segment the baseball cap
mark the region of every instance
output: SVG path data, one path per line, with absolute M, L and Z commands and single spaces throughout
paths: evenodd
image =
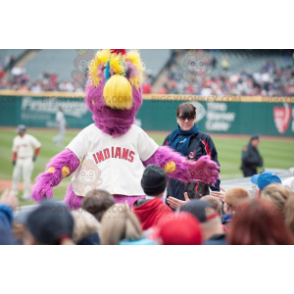
M 166 186 L 167 182 L 167 176 L 164 170 L 160 167 L 156 165 L 149 165 L 145 170 L 142 177 L 141 181 L 141 185 L 145 194 L 149 196 L 154 196 L 159 194 L 165 191 Z
M 17 133 L 25 132 L 26 130 L 26 126 L 24 125 L 19 125 L 16 130 Z
M 294 177 L 289 177 L 291 178 L 288 178 L 282 181 L 283 186 L 289 187 L 293 192 L 294 190 Z
M 253 184 L 257 185 L 260 190 L 262 190 L 267 186 L 270 184 L 275 183 L 282 183 L 281 179 L 274 173 L 272 172 L 264 172 L 263 174 L 257 175 L 252 176 L 251 181 Z
M 250 141 L 257 139 L 258 141 L 260 139 L 259 135 L 255 134 L 256 135 L 252 135 Z
M 64 204 L 55 201 L 49 200 L 44 200 L 39 207 L 32 212 L 29 216 L 27 222 L 27 227 L 35 239 L 39 242 L 44 244 L 51 245 L 58 244 L 60 238 L 65 236 L 71 238 L 73 233 L 74 222 L 73 218 L 68 209 Z
M 152 239 L 159 240 L 162 245 L 202 245 L 202 230 L 200 222 L 192 215 L 183 211 L 178 213 L 174 213 L 168 214 L 161 219 L 158 224 L 154 229 Z

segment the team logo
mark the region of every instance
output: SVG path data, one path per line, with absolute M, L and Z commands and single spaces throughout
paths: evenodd
M 196 150 L 193 151 L 195 152 L 190 152 L 189 157 L 189 159 L 195 159 L 196 154 Z
M 181 74 L 182 79 L 187 82 L 189 86 L 193 87 L 196 91 L 197 90 L 205 86 L 206 82 L 206 78 L 211 74 L 210 61 L 204 53 L 203 50 L 199 50 L 193 49 L 188 51 L 184 58 L 182 63 L 183 67 Z
M 290 104 L 286 103 L 285 102 L 283 107 L 274 107 L 273 112 L 274 110 L 274 119 L 276 127 L 280 134 L 284 134 L 286 131 L 289 125 L 291 120 L 291 116 L 292 112 L 291 113 L 291 108 Z

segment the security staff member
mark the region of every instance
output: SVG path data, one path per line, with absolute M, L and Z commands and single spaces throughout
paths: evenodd
M 263 165 L 263 159 L 259 153 L 259 152 L 257 148 L 259 144 L 259 135 L 255 135 L 251 137 L 250 141 L 247 145 L 243 147 L 242 154 L 242 164 L 241 169 L 243 172 L 244 177 L 250 177 L 256 174 L 257 174 L 257 167 L 262 167 Z

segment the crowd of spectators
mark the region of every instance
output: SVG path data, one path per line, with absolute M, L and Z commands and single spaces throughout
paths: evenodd
M 148 94 L 156 92 L 159 94 L 191 94 L 205 96 L 209 96 L 213 95 L 220 96 L 228 95 L 239 96 L 294 96 L 294 73 L 292 60 L 288 60 L 288 66 L 283 67 L 279 67 L 272 61 L 266 62 L 258 71 L 252 72 L 242 69 L 237 73 L 230 72 L 230 63 L 228 58 L 224 56 L 219 62 L 214 55 L 209 59 L 205 55 L 195 58 L 192 57 L 187 61 L 192 64 L 183 64 L 185 57 L 186 51 L 182 50 L 181 51 L 173 50 L 169 61 L 166 67 L 166 76 L 158 90 L 154 89 L 153 85 L 155 81 L 151 70 L 146 70 L 144 76 L 143 93 Z M 0 90 L 22 90 L 35 92 L 50 91 L 80 92 L 85 90 L 85 85 L 77 84 L 73 81 L 69 80 L 60 81 L 57 73 L 44 71 L 41 78 L 33 81 L 26 72 L 24 67 L 15 66 L 15 60 L 13 56 L 9 55 L 2 62 L 0 58 Z M 9 74 L 5 77 L 4 68 Z M 215 75 L 216 69 L 220 69 L 217 75 Z
M 218 61 L 213 54 L 210 59 L 205 56 L 205 52 L 199 53 L 201 56 L 184 54 L 182 53 L 186 51 L 179 52 L 175 51 L 173 56 L 167 67 L 167 76 L 161 87 L 158 91 L 158 94 L 191 94 L 205 96 L 215 95 L 218 96 L 228 95 L 239 96 L 294 96 L 294 77 L 293 62 L 292 58 L 286 58 L 287 65 L 283 67 L 276 66 L 274 61 L 265 62 L 263 66 L 258 70 L 253 72 L 249 70 L 241 69 L 237 74 L 230 71 L 230 63 L 228 58 L 224 56 Z M 188 60 L 189 64 L 185 64 L 185 60 Z
M 187 198 L 172 209 L 163 198 L 168 178 L 162 168 L 150 164 L 145 170 L 141 182 L 142 188 L 149 198 L 137 200 L 130 208 L 127 204 L 115 204 L 114 197 L 106 191 L 101 190 L 89 191 L 82 203 L 82 207 L 78 210 L 70 211 L 63 203 L 50 200 L 45 200 L 38 205 L 16 212 L 19 200 L 11 191 L 5 191 L 0 198 L 0 245 L 106 245 L 294 245 L 294 176 L 282 182 L 277 176 L 270 172 L 266 172 L 253 178 L 255 196 L 251 196 L 249 191 L 241 187 L 234 187 L 222 192 L 213 192 L 198 199 Z

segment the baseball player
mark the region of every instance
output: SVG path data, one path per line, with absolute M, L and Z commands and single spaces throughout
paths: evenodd
M 55 138 L 54 136 L 53 141 L 58 145 L 56 146 L 62 147 L 63 143 L 63 139 L 65 134 L 66 125 L 66 121 L 62 107 L 59 107 L 56 115 L 56 119 L 57 125 L 59 128 L 59 133 Z
M 13 182 L 12 189 L 16 196 L 18 193 L 18 185 L 20 176 L 22 173 L 24 184 L 24 191 L 23 196 L 21 199 L 26 201 L 30 199 L 31 175 L 34 167 L 34 163 L 33 163 L 36 159 L 40 151 L 41 147 L 41 143 L 34 137 L 26 133 L 26 128 L 23 124 L 17 127 L 18 136 L 14 137 L 12 152 L 13 150 L 12 164 L 14 165 L 13 176 Z

